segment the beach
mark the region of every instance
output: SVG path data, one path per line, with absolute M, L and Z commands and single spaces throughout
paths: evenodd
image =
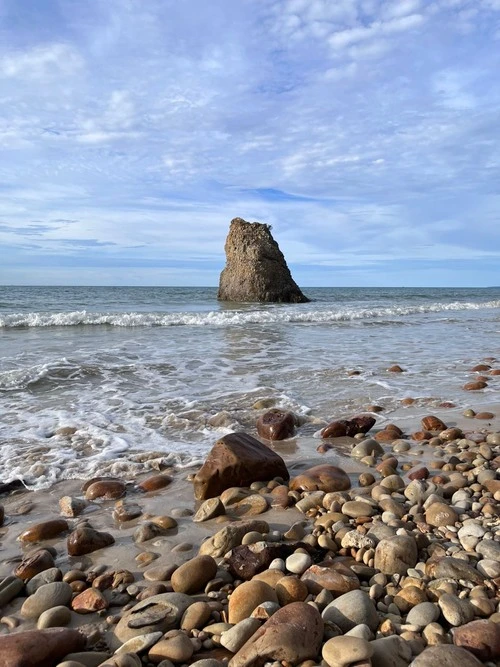
M 214 310 L 210 299 L 182 299 L 164 312 L 124 300 L 123 311 L 59 309 L 14 312 L 10 303 L 3 311 L 2 403 L 5 424 L 2 439 L 4 521 L 0 557 L 1 640 L 31 630 L 46 631 L 42 613 L 34 598 L 37 586 L 56 587 L 65 611 L 50 627 L 82 630 L 86 644 L 69 635 L 63 639 L 81 648 L 49 657 L 47 664 L 60 665 L 67 654 L 85 650 L 72 665 L 190 664 L 206 658 L 238 665 L 254 664 L 240 640 L 226 634 L 254 613 L 243 605 L 237 614 L 238 589 L 249 584 L 267 594 L 257 601 L 249 642 L 263 624 L 281 618 L 291 603 L 315 609 L 302 641 L 287 654 L 259 645 L 269 664 L 351 664 L 383 666 L 389 654 L 403 667 L 444 646 L 466 664 L 498 665 L 497 648 L 499 621 L 498 467 L 500 422 L 497 295 L 480 289 L 481 295 L 416 295 L 377 295 L 368 309 L 366 292 L 340 305 L 329 296 L 306 307 L 248 307 Z M 217 441 L 235 432 L 249 434 L 282 458 L 292 481 L 276 476 L 216 495 L 220 501 L 213 518 L 193 521 L 203 502 L 194 498 L 193 478 Z M 145 596 L 187 595 L 168 627 L 152 617 L 139 622 L 137 636 L 154 635 L 114 655 L 124 642 L 121 621 L 140 601 Z M 270 410 L 294 414 L 294 435 L 276 443 L 259 439 L 255 423 Z M 368 432 L 324 439 L 321 431 L 332 421 L 349 420 L 360 414 L 375 420 Z M 88 527 L 113 540 L 82 555 L 70 555 L 69 536 Z M 328 487 L 294 485 L 299 476 L 318 464 L 341 470 Z M 243 532 L 226 552 L 218 553 L 212 541 L 223 528 L 240 526 Z M 346 626 L 340 621 L 334 602 L 355 593 L 357 611 Z M 49 549 L 35 586 L 26 559 Z M 233 561 L 244 547 L 249 568 L 242 577 L 236 576 Z M 114 497 L 89 497 L 88 486 L 99 479 Z M 173 572 L 192 562 L 191 583 L 178 583 Z M 204 612 L 192 627 L 183 617 L 194 603 Z M 402 555 L 381 553 L 399 541 L 406 543 Z M 421 421 L 432 416 L 443 423 L 428 431 Z M 351 456 L 354 448 L 363 444 L 368 448 L 365 456 Z M 479 389 L 464 389 L 469 382 L 485 383 Z M 311 640 L 321 625 L 319 644 Z M 171 597 L 151 605 L 173 604 Z M 471 643 L 470 635 L 489 639 Z M 197 576 L 206 566 L 208 579 Z M 432 506 L 443 514 L 434 519 Z

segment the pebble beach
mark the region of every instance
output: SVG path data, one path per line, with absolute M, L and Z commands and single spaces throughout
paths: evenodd
M 300 425 L 294 427 L 294 435 L 282 441 L 260 440 L 256 428 L 249 435 L 286 465 L 290 480 L 283 474 L 236 487 L 227 476 L 225 489 L 208 499 L 195 500 L 196 473 L 167 468 L 133 481 L 110 477 L 61 482 L 49 490 L 13 489 L 2 494 L 3 513 L 0 597 L 0 665 L 108 666 L 191 665 L 206 667 L 269 665 L 393 667 L 447 665 L 459 661 L 465 666 L 500 664 L 500 553 L 499 406 L 487 405 L 480 411 L 445 408 L 398 431 L 397 419 L 378 428 L 382 405 L 361 414 L 376 422 L 366 433 L 322 438 L 350 420 L 327 423 L 315 437 L 300 438 Z M 288 413 L 260 409 L 255 416 L 272 415 L 272 424 Z

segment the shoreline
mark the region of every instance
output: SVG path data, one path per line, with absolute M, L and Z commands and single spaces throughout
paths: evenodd
M 86 521 L 97 530 L 111 533 L 115 540 L 114 544 L 80 557 L 68 557 L 66 545 L 67 531 L 60 536 L 35 543 L 20 543 L 16 538 L 32 525 L 60 517 L 59 499 L 64 496 L 82 499 L 82 480 L 67 480 L 58 482 L 48 489 L 35 491 L 19 489 L 3 495 L 0 500 L 5 510 L 5 523 L 1 529 L 0 579 L 10 576 L 23 557 L 41 548 L 55 548 L 55 566 L 63 575 L 76 568 L 85 572 L 94 571 L 129 570 L 134 577 L 135 595 L 129 596 L 131 604 L 142 589 L 151 585 L 152 581 L 144 578 L 144 573 L 155 568 L 171 569 L 197 557 L 201 544 L 226 525 L 236 525 L 245 520 L 262 520 L 268 523 L 271 530 L 283 536 L 294 525 L 302 523 L 314 527 L 316 519 L 326 511 L 322 506 L 305 513 L 293 506 L 286 509 L 273 507 L 258 515 L 234 516 L 228 508 L 226 515 L 195 524 L 191 517 L 201 504 L 194 501 L 192 482 L 188 479 L 193 469 L 181 470 L 165 469 L 159 474 L 172 476 L 172 481 L 165 488 L 145 493 L 137 491 L 137 485 L 151 477 L 151 471 L 126 484 L 125 504 L 139 505 L 141 514 L 133 520 L 118 524 L 112 516 L 117 500 L 90 502 L 79 516 L 68 520 L 70 528 Z M 434 446 L 409 439 L 410 434 L 420 430 L 421 407 L 409 406 L 389 415 L 377 414 L 377 423 L 364 438 L 337 438 L 330 441 L 334 447 L 322 454 L 316 450 L 322 441 L 318 437 L 304 436 L 272 443 L 272 449 L 284 459 L 292 479 L 312 466 L 326 464 L 340 467 L 347 472 L 351 483 L 349 495 L 353 501 L 370 499 L 373 486 L 359 487 L 360 474 L 373 473 L 377 487 L 385 477 L 375 469 L 383 458 L 379 457 L 371 466 L 349 457 L 348 453 L 353 446 L 374 435 L 390 422 L 402 427 L 404 434 L 399 440 L 409 442 L 409 447 L 394 453 L 392 444 L 381 442 L 385 458 L 397 457 L 398 467 L 394 471 L 408 485 L 408 474 L 427 465 L 430 479 L 444 475 L 442 463 L 432 467 L 431 462 L 445 462 L 453 459 L 453 442 Z M 427 412 L 441 418 L 449 428 L 457 428 L 473 439 L 465 450 L 456 449 L 458 453 L 481 445 L 475 443 L 473 434 L 500 433 L 500 405 L 485 405 L 483 411 L 495 414 L 489 420 L 467 419 L 458 408 L 445 408 Z M 95 647 L 105 646 L 108 653 L 115 648 L 114 621 L 106 623 L 107 615 L 122 615 L 124 611 L 113 607 L 113 614 L 99 612 L 80 614 L 73 611 L 65 627 L 83 629 L 87 636 L 91 625 L 100 637 Z M 21 607 L 26 599 L 26 593 L 21 593 L 1 608 L 0 638 L 37 627 L 37 620 L 23 617 Z M 156 517 L 173 517 L 178 525 L 141 543 L 134 542 L 134 534 L 140 526 Z M 412 658 L 425 648 L 421 631 L 400 629 L 393 619 L 394 614 L 388 613 L 390 632 L 374 634 L 371 639 L 413 633 L 411 640 Z M 498 507 L 500 492 L 490 493 L 492 506 Z M 341 517 L 342 499 L 340 494 L 334 511 Z M 500 445 L 492 445 L 493 460 L 499 456 Z M 500 611 L 497 589 L 494 597 L 497 604 L 491 616 Z M 166 591 L 172 590 L 168 580 L 160 580 Z M 354 531 L 363 525 L 348 519 Z M 493 521 L 498 536 L 498 515 Z M 394 497 L 401 503 L 401 495 L 397 490 Z M 224 559 L 216 558 L 220 565 L 224 569 Z M 199 649 L 200 656 L 211 651 Z M 146 565 L 137 561 L 143 558 Z M 213 650 L 220 646 L 215 642 Z

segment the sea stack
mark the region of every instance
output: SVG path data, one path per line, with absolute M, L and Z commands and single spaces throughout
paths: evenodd
M 226 265 L 220 276 L 218 299 L 223 301 L 301 303 L 310 301 L 302 292 L 293 279 L 282 252 L 273 237 L 269 225 L 256 222 L 248 222 L 240 218 L 235 218 L 231 222 L 225 245 Z

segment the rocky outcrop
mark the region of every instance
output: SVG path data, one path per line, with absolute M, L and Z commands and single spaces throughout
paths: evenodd
M 238 217 L 231 221 L 229 233 L 225 242 L 226 266 L 220 276 L 218 299 L 224 301 L 302 303 L 309 301 L 294 281 L 288 268 L 283 254 L 271 233 L 269 225 L 256 222 L 250 223 Z

